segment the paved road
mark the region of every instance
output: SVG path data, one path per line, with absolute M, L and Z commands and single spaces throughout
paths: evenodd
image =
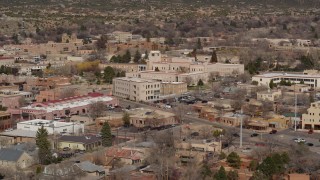
M 312 151 L 320 154 L 320 145 L 319 138 L 320 140 L 320 135 L 316 133 L 312 134 L 308 134 L 307 132 L 300 132 L 298 131 L 296 132 L 290 129 L 282 130 L 277 132 L 276 134 L 262 133 L 257 137 L 250 137 L 250 135 L 255 131 L 248 129 L 243 129 L 243 145 L 251 145 L 256 143 L 257 142 L 263 142 L 272 141 L 276 143 L 277 145 L 287 147 L 294 143 L 292 139 L 299 137 L 304 138 L 306 141 L 314 144 L 314 146 L 309 148 Z M 235 129 L 234 127 L 227 126 L 216 122 L 211 122 L 207 120 L 203 119 L 190 115 L 184 115 L 183 120 L 184 118 L 183 123 L 191 123 L 200 124 L 211 125 L 218 128 L 229 129 Z M 125 107 L 129 105 L 133 108 L 140 107 L 151 108 L 155 108 L 159 109 L 159 108 L 145 104 L 130 101 L 122 99 L 119 99 L 120 103 L 120 106 Z M 160 109 L 164 111 L 172 112 L 172 110 L 168 109 Z M 236 130 L 236 131 L 240 132 L 240 128 L 236 128 Z M 238 140 L 235 144 L 237 145 L 239 141 Z

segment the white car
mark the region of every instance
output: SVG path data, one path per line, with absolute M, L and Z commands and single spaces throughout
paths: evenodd
M 305 142 L 306 142 L 306 140 L 302 138 L 296 138 L 294 139 L 293 139 L 296 143 Z

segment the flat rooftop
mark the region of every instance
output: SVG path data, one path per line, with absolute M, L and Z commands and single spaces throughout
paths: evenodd
M 139 78 L 133 77 L 122 77 L 118 78 L 114 78 L 117 80 L 127 81 L 141 83 L 145 83 L 143 82 L 148 83 L 152 83 L 157 82 L 159 81 L 148 79 Z
M 36 119 L 32 120 L 19 122 L 16 124 L 25 125 L 30 125 L 37 126 L 42 127 L 40 126 L 49 127 L 58 127 L 69 126 L 78 124 L 79 123 L 69 122 L 62 122 L 50 120 L 39 119 Z
M 256 75 L 253 77 L 263 77 L 267 78 L 282 77 L 293 77 L 300 78 L 298 77 L 305 78 L 320 78 L 320 74 L 318 75 L 313 75 L 301 74 L 285 73 L 264 73 L 266 74 Z
M 155 110 L 146 108 L 137 108 L 126 111 L 130 114 L 130 117 L 143 118 L 151 118 L 156 117 L 160 119 L 162 118 L 166 118 L 170 117 L 175 116 L 175 114 L 168 112 L 159 110 Z
M 36 136 L 37 131 L 36 133 L 36 131 L 24 130 L 18 129 L 16 129 L 11 131 L 5 132 L 0 133 L 0 135 L 4 136 L 15 137 L 24 137 L 35 138 Z
M 108 102 L 113 100 L 113 98 L 112 97 L 103 95 L 103 94 L 96 93 L 86 96 L 77 96 L 69 98 L 60 99 L 60 100 L 51 101 L 44 103 L 35 103 L 31 105 L 24 107 L 21 108 L 21 110 L 36 110 L 50 112 L 56 111 L 73 108 L 81 106 L 85 106 L 98 102 Z

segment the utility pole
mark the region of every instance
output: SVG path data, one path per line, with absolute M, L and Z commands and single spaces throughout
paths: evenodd
M 295 117 L 294 121 L 295 123 L 294 122 L 295 127 L 295 131 L 297 131 L 297 94 L 295 94 Z
M 243 114 L 242 109 L 241 107 L 240 116 L 240 146 L 238 147 L 242 148 L 243 138 L 242 134 L 243 126 Z
M 294 88 L 295 100 L 295 106 L 294 113 L 295 111 L 294 125 L 295 126 L 294 131 L 298 130 L 297 129 L 297 121 L 296 123 L 297 115 L 297 95 L 295 91 L 295 86 L 294 84 Z

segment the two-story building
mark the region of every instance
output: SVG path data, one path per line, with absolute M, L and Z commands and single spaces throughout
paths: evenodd
M 306 114 L 302 114 L 302 129 L 309 129 L 320 130 L 320 101 L 316 101 L 318 102 L 311 103 L 311 105 L 308 109 Z

